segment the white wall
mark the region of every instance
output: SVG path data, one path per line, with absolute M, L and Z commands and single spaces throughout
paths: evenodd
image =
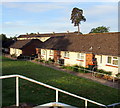
M 42 59 L 47 61 L 48 59 L 49 61 L 49 58 L 53 59 L 54 57 L 54 51 L 53 49 L 53 54 L 50 54 L 50 50 L 49 49 L 41 49 L 41 57 Z M 43 54 L 43 50 L 44 50 L 45 54 Z
M 61 51 L 61 59 L 64 59 L 64 65 L 69 66 L 76 65 L 86 67 L 86 55 L 84 52 L 84 60 L 82 61 L 83 60 L 78 60 L 77 57 L 78 52 L 69 52 L 69 57 L 65 57 L 64 55 L 65 51 Z M 114 66 L 110 65 L 112 66 L 107 66 L 107 57 L 109 56 L 105 55 L 102 55 L 102 63 L 101 60 L 101 55 L 95 55 L 95 58 L 97 58 L 97 61 L 98 69 L 102 69 L 106 71 L 110 71 L 114 74 L 120 73 L 120 56 L 119 59 L 119 66 Z M 46 60 L 50 60 L 48 59 L 51 58 L 53 59 L 54 58 L 54 54 L 52 55 L 50 55 L 50 50 L 46 49 L 45 49 L 45 53 L 43 56 L 42 52 L 44 49 L 41 49 L 41 53 L 42 59 Z M 119 69 L 119 71 L 118 71 L 118 67 Z
M 83 60 L 78 60 L 77 55 L 79 53 L 75 52 L 69 52 L 69 58 L 64 57 L 64 52 L 66 51 L 61 51 L 61 58 L 64 59 L 64 64 L 67 65 L 71 65 L 69 66 L 74 65 L 76 65 L 85 67 L 85 65 L 86 61 L 85 62 L 86 57 L 85 59 L 85 53 L 84 56 L 84 60 L 82 61 Z
M 100 61 L 101 55 L 96 55 L 94 56 L 98 59 L 97 60 L 98 69 L 102 69 L 106 71 L 112 71 L 113 74 L 117 74 L 118 72 L 118 66 L 114 66 L 110 65 L 112 66 L 107 66 L 107 57 L 109 56 L 105 55 L 102 55 L 102 64 Z M 120 68 L 120 65 L 119 66 Z
M 18 57 L 21 53 L 22 55 L 22 50 L 13 48 L 10 48 L 10 55 L 16 54 L 15 55 Z

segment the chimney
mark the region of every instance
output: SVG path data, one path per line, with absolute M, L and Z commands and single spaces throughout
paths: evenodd
M 26 35 L 29 35 L 27 32 Z
M 66 32 L 69 33 L 69 31 Z
M 41 33 L 37 32 L 38 35 Z
M 55 32 L 52 33 L 55 34 Z

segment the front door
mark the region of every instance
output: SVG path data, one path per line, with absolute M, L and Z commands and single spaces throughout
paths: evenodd
M 89 67 L 87 66 L 92 64 L 93 54 L 89 53 L 87 53 L 86 56 L 86 67 Z
M 57 62 L 60 58 L 61 57 L 60 52 L 61 51 L 54 50 L 54 60 L 57 64 Z

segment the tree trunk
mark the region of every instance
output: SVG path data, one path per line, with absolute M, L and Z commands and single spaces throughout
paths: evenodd
M 78 23 L 78 34 L 80 34 L 80 26 L 79 28 L 80 25 Z

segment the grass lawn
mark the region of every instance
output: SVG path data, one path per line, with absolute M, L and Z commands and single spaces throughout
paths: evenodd
M 93 81 L 82 78 L 60 71 L 55 70 L 47 67 L 42 66 L 38 64 L 33 63 L 26 61 L 14 61 L 7 58 L 3 57 L 2 66 L 3 75 L 14 74 L 19 74 L 42 82 L 67 91 L 92 100 L 105 104 L 109 104 L 116 103 L 120 101 L 120 95 L 117 94 L 120 93 L 120 90 L 115 89 L 110 87 L 105 86 L 98 83 L 93 82 Z M 21 103 L 26 102 L 36 104 L 41 104 L 55 101 L 55 91 L 36 84 L 21 79 L 20 82 L 20 101 Z M 2 93 L 3 99 L 3 106 L 6 106 L 15 104 L 15 78 L 12 78 L 8 79 L 4 79 L 3 82 L 3 89 Z M 84 101 L 80 100 L 64 94 L 60 93 L 59 96 L 59 101 L 64 103 L 69 104 L 80 107 L 80 106 L 84 106 Z M 89 104 L 89 106 L 93 106 L 93 104 Z

